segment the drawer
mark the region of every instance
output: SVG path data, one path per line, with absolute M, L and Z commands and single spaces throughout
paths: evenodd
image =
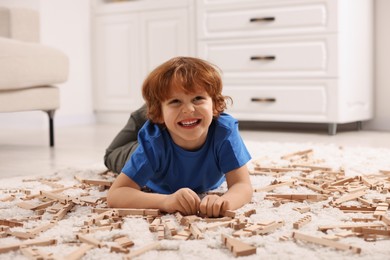
M 237 41 L 226 41 L 200 42 L 198 47 L 199 55 L 203 58 L 212 62 L 221 68 L 225 77 L 308 77 L 337 77 L 337 45 L 336 36 L 332 35 L 301 38 L 301 37 L 267 40 Z
M 306 3 L 294 3 L 294 1 L 289 1 L 279 5 L 275 3 L 271 6 L 260 1 L 258 4 L 248 5 L 220 5 L 220 8 L 198 8 L 198 38 L 205 39 L 227 37 L 254 37 L 262 35 L 286 35 L 291 34 L 336 32 L 337 22 L 337 4 L 335 0 L 329 1 L 323 0 L 321 1 L 309 1 Z
M 245 86 L 241 87 L 225 85 L 223 94 L 233 98 L 233 104 L 228 107 L 227 112 L 242 120 L 257 120 L 280 121 L 318 121 L 325 120 L 328 115 L 328 96 L 326 86 L 321 84 L 313 84 L 309 85 L 283 85 L 253 86 Z

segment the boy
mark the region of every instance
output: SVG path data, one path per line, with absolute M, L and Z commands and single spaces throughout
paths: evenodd
M 142 93 L 146 103 L 148 120 L 138 133 L 138 144 L 108 192 L 107 200 L 110 207 L 145 208 L 156 208 L 168 213 L 179 212 L 185 215 L 190 215 L 200 213 L 209 217 L 217 217 L 223 215 L 226 210 L 233 210 L 239 208 L 250 201 L 252 196 L 252 188 L 246 164 L 251 158 L 238 132 L 238 121 L 223 112 L 226 107 L 226 98 L 222 94 L 222 81 L 218 70 L 212 65 L 204 60 L 188 57 L 178 57 L 167 61 L 151 72 L 143 84 Z M 223 196 L 207 195 L 201 200 L 197 194 L 216 188 L 226 179 L 228 190 Z M 153 191 L 153 193 L 144 192 L 140 189 L 145 186 Z

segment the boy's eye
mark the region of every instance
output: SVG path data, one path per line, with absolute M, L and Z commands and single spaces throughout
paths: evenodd
M 177 104 L 181 102 L 177 99 L 172 99 L 174 100 L 171 100 L 167 103 L 170 104 Z
M 206 99 L 205 98 L 201 96 L 198 96 L 194 98 L 195 103 L 197 101 L 199 101 Z

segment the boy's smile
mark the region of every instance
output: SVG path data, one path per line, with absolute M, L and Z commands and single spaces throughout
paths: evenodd
M 172 89 L 168 99 L 161 103 L 162 108 L 163 122 L 167 128 L 175 144 L 186 150 L 195 150 L 200 148 L 204 143 L 206 141 L 208 130 L 213 118 L 213 103 L 211 98 L 206 91 L 200 88 L 193 93 L 187 93 L 178 88 Z

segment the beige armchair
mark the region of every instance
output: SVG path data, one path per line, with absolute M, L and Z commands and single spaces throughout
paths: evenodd
M 49 118 L 49 137 L 50 147 L 54 146 L 54 124 L 53 122 L 55 110 L 59 108 L 60 103 L 59 90 L 54 84 L 65 82 L 68 76 L 68 58 L 63 52 L 39 43 L 40 28 L 39 23 L 39 13 L 34 10 L 18 8 L 10 8 L 0 7 L 0 112 L 10 112 L 40 110 L 46 112 Z

